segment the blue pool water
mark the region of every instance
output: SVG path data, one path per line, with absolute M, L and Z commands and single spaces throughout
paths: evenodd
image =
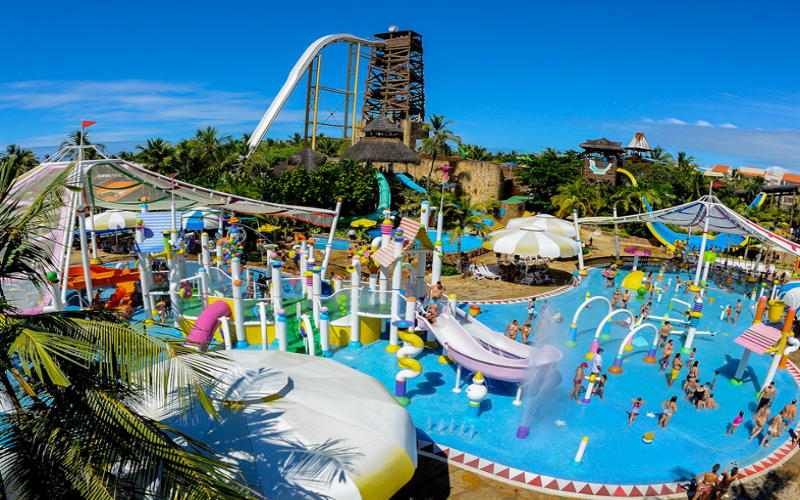
M 461 250 L 465 252 L 471 250 L 481 247 L 483 242 L 482 238 L 480 236 L 464 234 L 461 239 Z M 442 240 L 444 252 L 449 253 L 458 251 L 458 241 L 450 241 L 450 232 L 444 232 Z M 368 232 L 371 238 L 374 238 L 380 236 L 380 229 L 373 229 Z M 435 242 L 436 238 L 436 229 L 427 231 L 432 242 Z M 347 246 L 346 246 L 342 249 L 346 250 Z
M 757 406 L 754 396 L 771 362 L 769 356 L 751 356 L 744 385 L 736 387 L 730 383 L 743 349 L 732 341 L 749 326 L 752 319 L 751 300 L 743 299 L 745 308 L 736 327 L 719 319 L 722 305 L 734 304 L 741 295 L 711 290 L 698 331 L 718 331 L 717 335 L 695 337 L 701 382 L 710 381 L 715 370 L 720 371 L 714 392 L 719 409 L 696 412 L 680 389 L 688 370 L 684 369 L 671 390 L 658 366 L 642 362 L 648 347 L 637 347 L 624 355 L 623 374 L 609 376 L 603 403 L 595 397 L 589 405 L 567 401 L 576 367 L 584 360 L 599 321 L 608 313 L 606 304 L 596 301 L 580 316 L 576 348 L 564 348 L 570 321 L 576 309 L 584 300 L 586 293 L 610 295 L 611 289 L 603 289 L 604 280 L 598 271 L 591 271 L 579 288 L 548 300 L 546 317 L 559 310 L 565 323 L 543 322 L 542 341 L 559 348 L 565 356 L 558 366 L 557 385 L 542 396 L 530 425 L 530 436 L 522 441 L 515 437 L 526 402 L 520 407 L 512 406 L 515 385 L 489 380 L 490 393 L 482 407 L 482 414 L 474 426 L 475 435 L 470 439 L 470 423 L 465 419 L 468 403 L 465 392 L 454 394 L 455 366 L 437 363 L 438 353 L 426 349 L 418 358 L 424 368 L 421 377 L 408 381 L 409 409 L 418 429 L 419 437 L 512 467 L 566 479 L 617 484 L 639 484 L 685 480 L 718 463 L 726 464 L 734 460 L 746 465 L 761 459 L 784 442 L 786 434 L 771 444 L 771 448 L 759 448 L 756 439 L 748 443 L 752 420 L 747 420 L 733 436 L 724 435 L 728 425 L 742 410 L 748 419 Z M 343 348 L 333 358 L 376 377 L 392 392 L 398 369 L 394 355 L 385 352 L 385 340 L 356 350 Z M 484 305 L 479 320 L 496 330 L 503 331 L 511 318 L 526 319 L 526 304 Z M 775 379 L 778 390 L 773 415 L 798 395 L 798 388 L 788 372 L 780 369 Z M 609 341 L 602 341 L 605 370 L 611 366 L 627 328 L 614 326 Z M 678 394 L 678 409 L 665 430 L 656 427 L 662 402 Z M 647 402 L 631 428 L 627 424 L 632 399 L 640 397 Z M 661 303 L 654 304 L 654 314 L 663 315 L 672 296 L 689 302 L 691 298 L 670 291 L 664 294 Z M 580 468 L 571 464 L 583 436 L 589 436 L 589 443 Z M 642 435 L 652 431 L 656 437 L 652 444 L 642 444 Z M 649 346 L 654 334 L 648 328 L 641 339 Z M 464 371 L 460 388 L 465 389 L 472 376 Z M 641 304 L 634 295 L 629 306 L 638 310 Z M 678 349 L 683 343 L 680 336 L 672 336 Z M 679 317 L 678 307 L 670 316 Z M 634 345 L 644 345 L 635 338 Z M 665 280 L 676 275 L 665 274 Z

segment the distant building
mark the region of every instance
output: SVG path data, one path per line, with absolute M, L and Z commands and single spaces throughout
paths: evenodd
M 614 142 L 604 138 L 586 141 L 579 146 L 584 150 L 583 156 L 584 160 L 583 171 L 584 177 L 590 180 L 604 181 L 616 186 L 617 182 L 617 170 L 627 163 L 633 163 L 652 160 L 652 150 L 643 132 L 638 130 L 626 148 L 622 148 L 622 142 Z

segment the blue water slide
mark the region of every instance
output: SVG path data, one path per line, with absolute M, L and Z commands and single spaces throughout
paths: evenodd
M 406 186 L 420 193 L 426 193 L 426 190 L 417 184 L 404 174 L 396 174 L 396 177 Z

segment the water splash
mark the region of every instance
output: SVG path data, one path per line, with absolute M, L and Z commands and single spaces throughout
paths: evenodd
M 428 415 L 427 418 L 427 430 L 430 431 L 433 429 L 434 425 L 433 421 L 430 415 Z
M 441 434 L 442 432 L 443 434 L 446 424 L 444 420 L 440 420 L 437 426 L 437 432 Z
M 475 426 L 474 424 L 470 426 L 468 440 L 469 438 L 469 442 L 472 442 L 476 435 L 477 435 L 477 431 L 475 430 Z
M 462 422 L 459 432 L 458 436 L 460 440 L 463 437 L 466 431 L 466 422 Z
M 453 418 L 450 423 L 449 428 L 448 435 L 452 435 L 454 433 L 456 426 L 455 419 Z

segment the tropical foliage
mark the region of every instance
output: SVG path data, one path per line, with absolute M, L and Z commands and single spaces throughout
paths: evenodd
M 426 123 L 422 124 L 422 131 L 428 133 L 428 137 L 422 140 L 418 147 L 418 152 L 432 155 L 431 168 L 426 180 L 426 189 L 430 187 L 431 179 L 437 156 L 449 156 L 453 153 L 450 144 L 460 144 L 461 138 L 447 128 L 453 123 L 451 120 L 446 120 L 444 116 L 434 114 Z
M 3 473 L 0 488 L 4 498 L 59 499 L 89 498 L 96 499 L 158 498 L 225 499 L 257 498 L 244 485 L 236 481 L 237 470 L 221 460 L 209 446 L 177 432 L 141 412 L 152 401 L 170 401 L 178 411 L 194 411 L 215 417 L 217 413 L 209 396 L 216 382 L 210 374 L 226 360 L 216 354 L 200 354 L 176 341 L 124 325 L 104 312 L 63 312 L 21 315 L 12 301 L 1 300 L 0 307 L 0 394 L 7 408 L 0 418 L 3 445 L 0 451 Z M 29 204 L 21 204 L 13 193 L 13 183 L 19 172 L 18 165 L 6 159 L 0 167 L 0 251 L 0 281 L 16 279 L 39 284 L 53 259 L 45 240 L 37 236 L 53 231 L 55 213 L 59 213 L 70 170 L 66 169 Z M 2 287 L 2 292 L 8 300 L 8 288 Z

